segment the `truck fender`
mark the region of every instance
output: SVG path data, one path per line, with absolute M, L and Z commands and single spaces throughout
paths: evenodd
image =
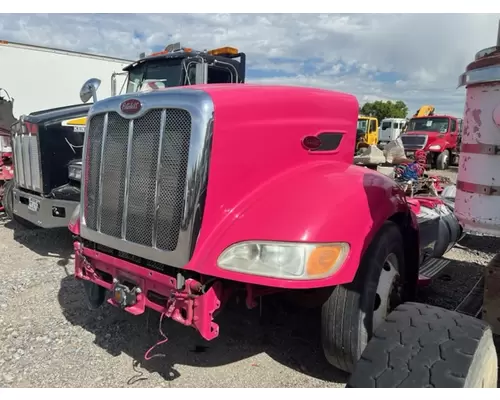
M 387 219 L 392 219 L 410 229 L 417 229 L 404 193 L 390 178 L 369 169 L 337 162 L 323 162 L 313 164 L 309 163 L 271 180 L 252 192 L 221 219 L 214 230 L 202 224 L 198 243 L 188 269 L 233 280 L 278 287 L 297 288 L 307 288 L 333 286 L 351 282 L 354 278 L 361 258 L 373 237 Z M 313 242 L 347 242 L 351 249 L 342 267 L 330 277 L 314 280 L 291 280 L 262 277 L 221 270 L 206 260 L 215 260 L 231 244 L 249 240 Z M 205 213 L 210 209 L 210 191 L 208 191 Z

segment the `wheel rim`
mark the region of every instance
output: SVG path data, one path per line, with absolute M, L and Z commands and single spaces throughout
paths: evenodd
M 398 303 L 400 287 L 400 280 L 398 260 L 394 253 L 390 253 L 384 262 L 380 275 L 375 296 L 375 300 L 373 316 L 373 330 L 375 330 L 384 320 L 389 313 Z
M 447 151 L 445 150 L 442 154 L 442 163 L 441 165 L 443 169 L 447 169 L 448 168 L 448 164 L 449 156 Z

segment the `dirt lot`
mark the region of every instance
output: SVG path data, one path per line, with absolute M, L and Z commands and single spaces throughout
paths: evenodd
M 19 387 L 299 387 L 339 387 L 345 385 L 346 375 L 329 366 L 323 358 L 320 345 L 317 312 L 304 311 L 297 314 L 272 301 L 265 302 L 263 316 L 259 318 L 259 310 L 247 311 L 241 306 L 231 307 L 218 317 L 221 328 L 221 337 L 208 344 L 201 341 L 193 331 L 168 321 L 163 326 L 170 341 L 156 350 L 166 355 L 146 362 L 143 357 L 147 349 L 160 339 L 158 331 L 159 316 L 154 312 L 134 317 L 108 305 L 97 311 L 88 311 L 83 300 L 83 292 L 72 276 L 73 268 L 71 237 L 66 229 L 49 232 L 26 230 L 14 223 L 2 220 L 0 224 L 0 272 L 2 279 L 0 290 L 0 386 Z M 458 246 L 445 256 L 452 261 L 432 284 L 420 292 L 420 300 L 454 309 L 481 276 L 481 269 L 489 260 L 499 242 L 467 238 Z

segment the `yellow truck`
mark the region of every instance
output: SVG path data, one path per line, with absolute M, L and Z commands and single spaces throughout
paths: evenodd
M 363 144 L 368 145 L 378 145 L 378 121 L 376 117 L 359 115 L 358 118 L 357 127 L 357 131 L 356 150 L 358 150 Z

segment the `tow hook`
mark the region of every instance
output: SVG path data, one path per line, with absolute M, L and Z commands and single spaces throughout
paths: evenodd
M 122 309 L 128 307 L 135 305 L 137 302 L 137 295 L 141 293 L 141 289 L 138 287 L 131 289 L 127 286 L 120 283 L 117 279 L 113 279 L 113 288 L 112 293 L 114 302 L 119 305 Z

